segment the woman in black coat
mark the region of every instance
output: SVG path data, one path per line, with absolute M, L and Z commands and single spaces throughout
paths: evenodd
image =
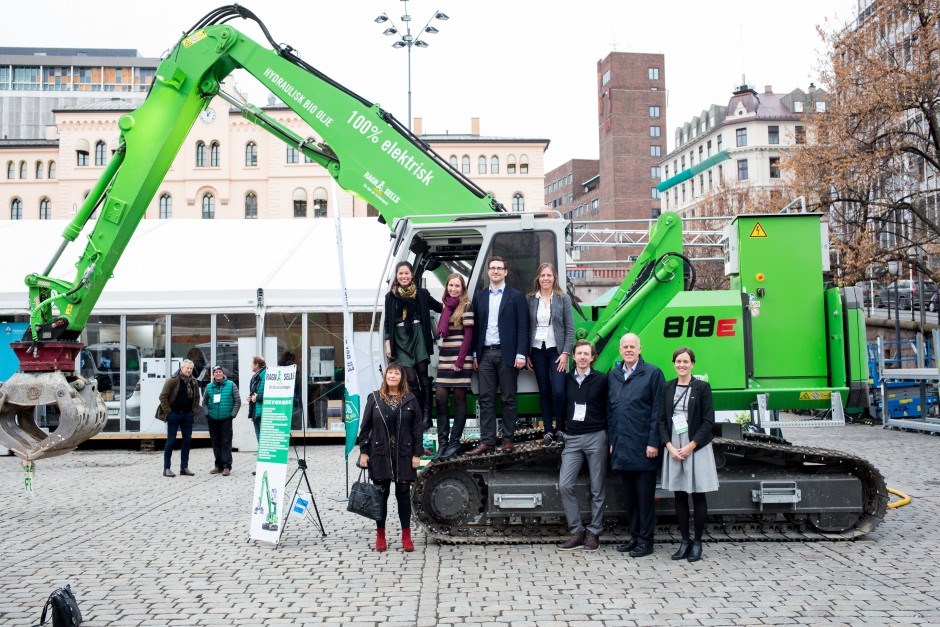
M 663 460 L 661 483 L 663 489 L 674 491 L 675 508 L 682 539 L 679 549 L 671 558 L 675 560 L 686 558 L 692 563 L 702 558 L 702 539 L 707 513 L 706 493 L 718 490 L 717 469 L 711 445 L 714 420 L 711 389 L 708 383 L 692 377 L 691 372 L 695 362 L 693 350 L 682 346 L 673 353 L 673 363 L 678 377 L 664 384 L 660 405 L 659 422 L 661 440 L 666 443 L 667 454 Z M 694 539 L 689 540 L 689 495 L 694 505 Z
M 405 372 L 410 388 L 417 398 L 421 408 L 424 428 L 430 429 L 431 386 L 428 371 L 430 357 L 434 349 L 430 311 L 442 313 L 442 304 L 431 296 L 427 289 L 418 286 L 415 282 L 413 265 L 406 260 L 397 264 L 395 279 L 385 297 L 384 312 L 384 336 L 386 357 L 390 362 L 394 361 L 405 367 Z
M 420 454 L 423 450 L 421 414 L 417 401 L 409 389 L 403 367 L 396 363 L 391 363 L 386 368 L 379 390 L 369 395 L 362 417 L 361 428 L 357 443 L 360 448 L 359 468 L 368 468 L 371 478 L 382 491 L 382 517 L 377 522 L 376 551 L 385 551 L 387 547 L 385 532 L 385 521 L 387 514 L 387 504 L 392 482 L 395 482 L 395 492 L 402 532 L 402 546 L 405 551 L 414 551 L 410 528 L 411 516 L 411 483 L 416 480 Z

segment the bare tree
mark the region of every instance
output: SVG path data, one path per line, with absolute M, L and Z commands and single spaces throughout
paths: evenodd
M 791 174 L 794 193 L 805 196 L 812 207 L 829 213 L 831 234 L 839 256 L 845 283 L 863 279 L 869 266 L 884 264 L 887 260 L 910 259 L 932 276 L 936 273 L 924 260 L 940 252 L 935 243 L 940 235 L 937 213 L 938 172 L 940 168 L 940 41 L 938 34 L 939 0 L 875 0 L 853 23 L 833 30 L 819 29 L 828 50 L 821 77 L 832 98 L 826 111 L 807 116 L 808 139 L 782 165 Z

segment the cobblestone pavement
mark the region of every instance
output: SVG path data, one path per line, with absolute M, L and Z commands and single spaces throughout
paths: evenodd
M 18 459 L 1 458 L 0 625 L 35 625 L 46 596 L 53 588 L 70 582 L 89 626 L 116 625 L 498 625 L 551 627 L 565 625 L 940 624 L 940 561 L 936 547 L 940 498 L 940 437 L 860 426 L 837 429 L 794 430 L 786 434 L 795 443 L 839 448 L 872 459 L 892 486 L 912 496 L 912 504 L 889 512 L 882 525 L 862 541 L 813 543 L 718 543 L 706 545 L 705 559 L 697 564 L 669 561 L 672 546 L 659 545 L 653 557 L 633 561 L 604 544 L 597 553 L 560 553 L 551 546 L 454 547 L 427 543 L 419 531 L 415 553 L 401 552 L 396 515 L 389 516 L 390 550 L 382 554 L 369 550 L 374 528 L 329 498 L 344 495 L 342 446 L 319 446 L 306 449 L 311 478 L 328 536 L 322 539 L 308 521 L 290 521 L 278 549 L 247 541 L 254 457 L 236 452 L 233 476 L 210 475 L 211 449 L 194 449 L 191 462 L 196 477 L 162 478 L 160 452 L 114 451 L 80 452 L 38 462 L 36 495 L 24 496 Z

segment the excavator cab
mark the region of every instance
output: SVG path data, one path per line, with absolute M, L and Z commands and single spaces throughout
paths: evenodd
M 487 286 L 487 262 L 493 256 L 503 256 L 509 269 L 506 283 L 526 294 L 532 291 L 537 268 L 543 263 L 552 263 L 557 270 L 560 287 L 565 290 L 565 222 L 557 212 L 495 213 L 485 217 L 437 216 L 432 223 L 425 217 L 403 218 L 394 223 L 395 242 L 387 271 L 387 286 L 393 283 L 396 264 L 406 260 L 415 267 L 415 282 L 427 289 L 435 299 L 442 300 L 448 275 L 454 273 L 460 274 L 466 282 L 470 296 Z M 538 402 L 534 395 L 538 390 L 532 373 L 524 371 L 519 378 L 520 414 L 537 413 Z M 431 377 L 436 375 L 436 358 L 434 354 L 431 365 Z M 533 394 L 531 399 L 522 398 L 528 393 Z M 478 392 L 475 379 L 472 391 Z

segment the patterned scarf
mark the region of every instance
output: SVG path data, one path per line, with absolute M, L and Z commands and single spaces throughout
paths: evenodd
M 403 287 L 397 284 L 392 288 L 392 292 L 398 301 L 401 308 L 401 321 L 407 321 L 412 318 L 416 307 L 415 299 L 417 294 L 417 288 L 415 284 L 411 282 L 407 287 Z

